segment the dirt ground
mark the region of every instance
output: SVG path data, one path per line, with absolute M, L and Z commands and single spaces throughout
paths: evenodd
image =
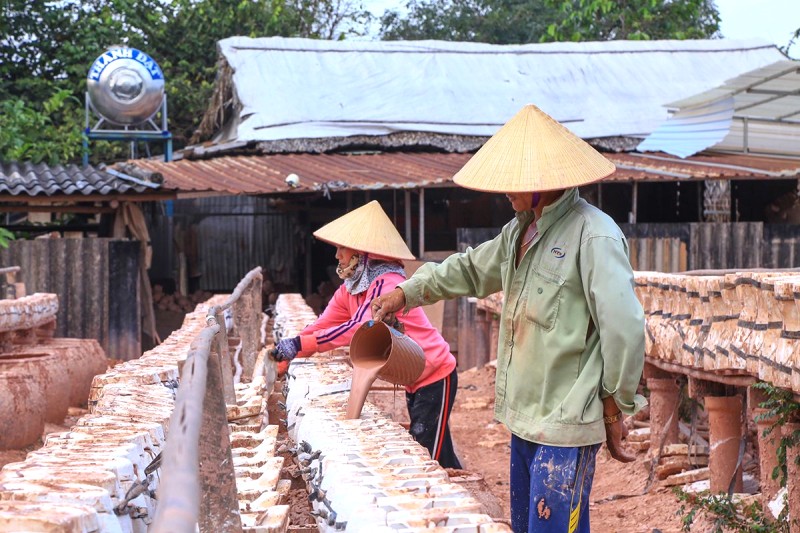
M 681 520 L 678 511 L 680 504 L 671 490 L 654 484 L 647 495 L 643 493 L 649 474 L 649 463 L 644 452 L 638 452 L 636 462 L 625 464 L 613 460 L 603 447 L 597 457 L 597 465 L 590 505 L 592 530 L 605 533 L 676 533 L 681 531 Z M 509 520 L 509 496 L 508 471 L 510 434 L 505 427 L 493 419 L 495 369 L 491 366 L 459 372 L 459 386 L 451 420 L 451 429 L 458 454 L 464 469 L 483 478 L 499 505 L 502 515 L 494 517 Z M 402 423 L 408 421 L 403 391 L 370 393 L 369 401 L 380 407 L 395 420 Z M 709 530 L 701 523 L 694 523 L 693 531 Z

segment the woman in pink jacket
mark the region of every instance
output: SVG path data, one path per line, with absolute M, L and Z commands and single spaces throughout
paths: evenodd
M 275 358 L 279 361 L 290 361 L 298 355 L 302 357 L 348 345 L 361 324 L 371 320 L 370 304 L 373 299 L 391 291 L 406 278 L 402 261 L 415 259 L 400 235 L 377 201 L 372 201 L 322 227 L 314 233 L 315 237 L 336 246 L 337 273 L 343 281 L 318 319 L 302 331 L 299 336 L 282 340 L 277 344 Z M 448 423 L 457 388 L 456 360 L 439 331 L 432 326 L 421 308 L 415 308 L 397 319 L 402 323 L 405 333 L 424 350 L 426 361 L 425 368 L 417 381 L 406 388 L 406 399 L 410 422 L 410 433 L 416 441 L 427 448 L 433 458 L 443 467 L 462 468 L 453 448 Z

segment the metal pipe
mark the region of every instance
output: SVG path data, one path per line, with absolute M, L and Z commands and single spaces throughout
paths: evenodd
M 646 173 L 660 175 L 677 178 L 686 179 L 692 178 L 692 175 L 684 173 L 675 172 L 660 170 L 648 167 L 615 163 L 615 166 L 620 169 L 627 170 L 640 171 Z
M 748 154 L 749 150 L 749 138 L 748 140 L 749 132 L 749 125 L 748 118 L 744 116 L 743 121 L 743 152 Z
M 420 187 L 419 192 L 419 253 L 418 257 L 421 261 L 425 253 L 425 189 Z
M 410 251 L 412 247 L 412 241 L 411 218 L 411 194 L 409 190 L 404 190 L 404 201 L 405 223 L 405 236 L 406 244 Z
M 602 187 L 601 183 L 597 183 L 597 202 L 598 202 L 596 207 L 601 210 L 602 210 Z
M 97 169 L 104 172 L 123 180 L 132 182 L 149 188 L 154 189 L 160 188 L 160 184 L 148 182 L 120 172 L 110 168 Z
M 734 170 L 739 170 L 750 173 L 756 173 L 774 177 L 789 177 L 785 173 L 772 171 L 751 167 L 701 161 L 680 160 L 659 156 L 644 154 L 629 153 L 628 155 L 635 157 L 639 157 L 652 160 L 664 161 L 678 163 L 682 165 L 690 165 L 707 166 L 717 168 L 722 168 Z M 640 169 L 647 172 L 658 173 L 650 170 L 648 170 L 645 166 Z M 690 175 L 678 176 L 681 177 L 691 177 Z M 663 172 L 664 175 L 672 175 L 669 173 Z M 617 164 L 618 167 L 627 168 Z M 634 169 L 639 167 L 630 167 Z

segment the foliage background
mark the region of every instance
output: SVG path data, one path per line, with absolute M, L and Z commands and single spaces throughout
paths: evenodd
M 176 150 L 186 145 L 193 136 L 207 107 L 217 71 L 217 41 L 230 36 L 284 36 L 329 39 L 363 38 L 375 22 L 379 23 L 378 39 L 437 39 L 509 44 L 572 40 L 647 39 L 686 39 L 715 37 L 719 31 L 719 16 L 712 0 L 629 0 L 622 2 L 607 0 L 407 0 L 405 12 L 387 11 L 378 20 L 366 9 L 362 0 L 138 0 L 0 0 L 0 160 L 44 162 L 51 164 L 80 162 L 86 73 L 94 60 L 110 46 L 125 45 L 140 49 L 155 59 L 164 71 L 171 129 Z M 92 143 L 90 162 L 110 162 L 127 158 L 127 147 L 121 143 Z
M 127 45 L 144 51 L 158 62 L 165 74 L 170 123 L 176 148 L 184 146 L 192 136 L 206 108 L 216 74 L 217 41 L 230 36 L 287 36 L 336 39 L 359 34 L 371 17 L 360 2 L 349 0 L 64 0 L 57 2 L 46 0 L 0 0 L 0 160 L 28 160 L 53 164 L 80 161 L 87 72 L 93 61 L 110 46 Z M 119 143 L 97 143 L 92 146 L 91 163 L 108 162 L 126 157 L 126 147 Z

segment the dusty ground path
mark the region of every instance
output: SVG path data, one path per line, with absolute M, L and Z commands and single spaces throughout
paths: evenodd
M 681 520 L 678 514 L 680 503 L 670 489 L 654 485 L 648 494 L 642 494 L 649 475 L 649 465 L 644 452 L 638 452 L 636 462 L 625 464 L 612 460 L 604 448 L 597 455 L 597 467 L 590 504 L 592 531 L 603 533 L 676 533 L 681 531 Z M 488 366 L 459 373 L 459 386 L 451 421 L 451 426 L 457 451 L 465 469 L 482 476 L 498 502 L 505 519 L 509 518 L 508 469 L 510 435 L 504 426 L 493 419 L 495 369 Z M 401 423 L 408 421 L 403 391 L 372 393 L 369 399 Z M 691 531 L 708 531 L 707 527 L 696 523 Z

